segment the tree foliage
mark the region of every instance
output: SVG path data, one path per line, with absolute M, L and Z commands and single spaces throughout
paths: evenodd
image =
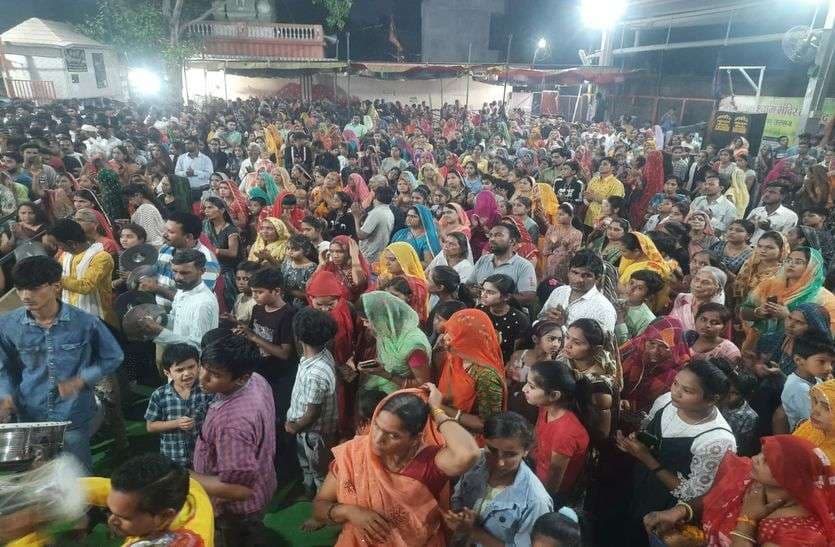
M 327 25 L 341 31 L 347 22 L 349 13 L 352 7 L 353 0 L 313 0 L 313 3 L 322 6 L 326 9 L 327 13 L 326 21 Z
M 197 53 L 200 43 L 183 31 L 189 23 L 206 18 L 210 12 L 210 2 L 206 0 L 151 0 L 139 2 L 134 0 L 98 0 L 95 14 L 88 18 L 78 29 L 85 34 L 110 45 L 125 53 L 130 62 L 163 63 L 169 67 L 180 66 L 184 59 Z

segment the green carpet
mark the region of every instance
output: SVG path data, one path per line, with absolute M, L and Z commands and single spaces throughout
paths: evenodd
M 334 545 L 339 529 L 338 527 L 326 527 L 315 532 L 305 532 L 300 529 L 301 525 L 311 515 L 311 502 L 297 502 L 288 504 L 286 500 L 300 491 L 300 480 L 287 484 L 280 484 L 274 496 L 264 520 L 267 529 L 269 544 L 278 547 L 290 546 L 309 547 L 325 547 Z M 144 421 L 128 420 L 127 425 L 129 448 L 129 455 L 159 450 L 159 436 L 147 433 Z M 108 477 L 119 462 L 114 462 L 111 455 L 113 442 L 112 438 L 100 439 L 96 436 L 92 449 L 95 475 Z M 84 542 L 72 541 L 59 541 L 58 545 L 73 546 L 107 547 L 121 545 L 119 538 L 110 538 L 106 525 L 98 525 Z M 142 385 L 134 389 L 140 397 L 132 405 L 130 414 L 140 417 L 147 405 L 148 397 L 152 390 Z

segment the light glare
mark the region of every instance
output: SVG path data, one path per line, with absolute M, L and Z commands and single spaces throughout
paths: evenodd
M 626 11 L 626 0 L 581 0 L 581 15 L 585 26 L 603 29 L 612 27 L 619 21 Z
M 544 49 L 547 45 L 547 43 L 545 39 L 544 38 L 540 38 L 537 43 L 537 47 L 540 49 Z
M 161 85 L 161 81 L 159 76 L 150 70 L 143 68 L 135 68 L 129 70 L 128 75 L 129 84 L 134 91 L 142 95 L 153 95 L 159 92 Z

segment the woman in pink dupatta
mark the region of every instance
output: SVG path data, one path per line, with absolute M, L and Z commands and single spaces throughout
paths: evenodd
M 334 460 L 327 476 L 314 501 L 314 519 L 343 525 L 336 547 L 365 547 L 379 545 L 394 547 L 442 547 L 446 545 L 442 514 L 446 504 L 449 478 L 460 476 L 476 463 L 480 452 L 475 440 L 458 422 L 449 418 L 442 410 L 442 394 L 433 384 L 426 384 L 426 390 L 410 389 L 397 391 L 386 397 L 377 407 L 371 420 L 370 431 L 333 448 Z
M 345 189 L 346 193 L 355 201 L 359 201 L 361 203 L 365 203 L 371 194 L 370 189 L 361 174 L 353 173 L 349 175 L 347 187 Z
M 500 216 L 499 207 L 494 194 L 488 191 L 482 191 L 477 194 L 473 209 L 467 213 L 470 220 L 471 228 L 471 238 L 470 242 L 473 253 L 473 261 L 477 260 L 488 241 L 487 234 L 492 227 L 500 221 Z

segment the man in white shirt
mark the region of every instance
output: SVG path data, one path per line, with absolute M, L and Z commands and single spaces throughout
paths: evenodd
M 393 198 L 393 190 L 387 186 L 375 188 L 374 207 L 368 214 L 364 222 L 361 218 L 361 208 L 358 200 L 352 204 L 352 211 L 355 221 L 355 225 L 359 227 L 356 231 L 359 242 L 360 250 L 369 262 L 377 262 L 380 254 L 389 243 L 394 225 L 394 215 L 389 205 Z
M 238 182 L 242 184 L 247 174 L 256 170 L 256 163 L 259 159 L 261 154 L 261 149 L 259 145 L 253 142 L 247 148 L 248 157 L 241 162 L 238 174 Z
M 176 175 L 188 178 L 190 187 L 193 195 L 196 193 L 196 199 L 199 199 L 202 191 L 209 188 L 209 178 L 213 171 L 213 165 L 211 159 L 207 156 L 199 151 L 198 139 L 194 136 L 190 136 L 185 139 L 186 148 L 187 152 L 179 157 L 176 164 L 175 171 Z
M 722 194 L 722 188 L 718 174 L 714 172 L 708 172 L 705 176 L 704 191 L 705 195 L 697 197 L 693 201 L 690 208 L 690 212 L 703 211 L 707 213 L 710 217 L 711 224 L 716 232 L 724 233 L 730 223 L 736 220 L 737 210 L 735 205 Z
M 787 235 L 788 231 L 796 226 L 798 222 L 798 215 L 790 209 L 782 205 L 782 200 L 784 196 L 785 186 L 777 181 L 767 184 L 761 199 L 762 205 L 753 209 L 746 218 L 755 224 L 756 229 L 751 240 L 752 245 L 756 245 L 759 238 L 767 231 L 777 231 Z
M 206 264 L 205 256 L 197 249 L 186 249 L 176 253 L 171 261 L 175 284 L 177 290 L 172 303 L 172 307 L 165 326 L 157 323 L 151 318 L 144 318 L 141 323 L 144 329 L 155 335 L 154 342 L 161 344 L 186 343 L 199 349 L 202 336 L 210 330 L 218 327 L 219 319 L 219 308 L 217 299 L 214 294 L 201 280 Z
M 572 258 L 569 264 L 568 285 L 559 287 L 553 291 L 544 305 L 537 320 L 553 320 L 566 327 L 579 318 L 585 318 L 597 320 L 606 332 L 614 332 L 617 314 L 613 304 L 596 288 L 596 283 L 603 274 L 603 262 L 592 250 L 579 250 Z

